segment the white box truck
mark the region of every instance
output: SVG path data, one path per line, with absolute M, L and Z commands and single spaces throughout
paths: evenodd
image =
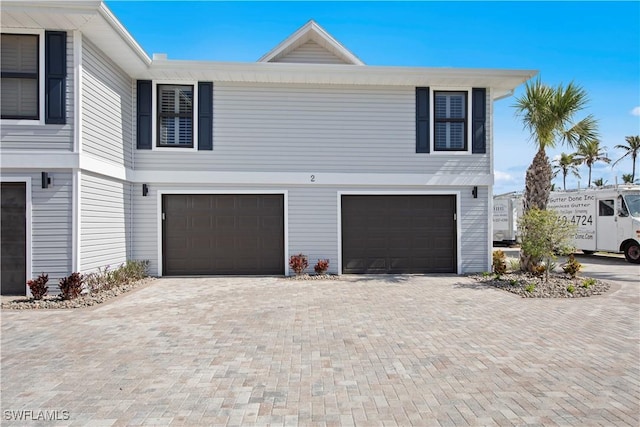
M 510 245 L 519 242 L 518 236 L 517 219 L 521 216 L 523 208 L 522 199 L 522 195 L 516 192 L 512 192 L 494 196 L 493 201 L 493 241 L 494 245 Z
M 604 188 L 580 190 L 558 191 L 551 192 L 547 208 L 556 210 L 562 219 L 577 225 L 578 229 L 573 243 L 577 249 L 581 250 L 586 254 L 591 254 L 596 251 L 624 253 L 627 261 L 640 264 L 640 185 L 619 185 Z

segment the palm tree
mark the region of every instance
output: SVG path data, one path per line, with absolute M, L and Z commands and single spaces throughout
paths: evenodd
M 558 159 L 553 161 L 557 164 L 553 166 L 554 173 L 554 177 L 558 172 L 562 172 L 563 180 L 563 188 L 566 192 L 566 176 L 570 173 L 579 179 L 580 177 L 578 170 L 578 164 L 575 159 L 573 154 L 567 154 L 563 152 Z
M 603 187 L 606 183 L 606 181 L 602 178 L 598 178 L 593 181 L 594 186 L 599 187 Z
M 611 161 L 606 154 L 606 147 L 601 147 L 599 140 L 592 140 L 588 141 L 581 141 L 578 146 L 575 156 L 576 160 L 581 164 L 586 164 L 589 169 L 589 173 L 588 186 L 591 186 L 592 167 L 594 163 L 599 162 L 610 163 Z
M 633 184 L 633 175 L 631 174 L 622 174 L 622 179 L 623 183 L 628 184 Z
M 556 87 L 547 86 L 538 79 L 533 82 L 527 82 L 525 86 L 525 93 L 515 101 L 516 116 L 521 117 L 524 127 L 531 133 L 531 139 L 537 147 L 537 152 L 526 173 L 524 200 L 524 213 L 533 208 L 546 209 L 551 187 L 552 175 L 552 169 L 546 153 L 546 148 L 552 148 L 558 143 L 565 143 L 571 147 L 576 146 L 578 141 L 588 141 L 597 139 L 597 123 L 593 116 L 589 115 L 579 121 L 575 121 L 576 114 L 586 107 L 588 100 L 586 91 L 572 82 L 565 87 L 561 83 Z M 530 270 L 540 262 L 521 250 L 521 269 Z
M 545 209 L 548 200 L 552 174 L 551 166 L 545 151 L 547 147 L 552 149 L 558 142 L 565 143 L 571 147 L 575 147 L 579 141 L 588 141 L 597 139 L 597 121 L 590 115 L 577 122 L 573 121 L 575 116 L 580 110 L 585 108 L 588 101 L 586 91 L 572 82 L 565 87 L 561 84 L 556 88 L 543 84 L 538 78 L 535 82 L 527 83 L 525 87 L 525 94 L 515 101 L 516 114 L 522 119 L 524 127 L 530 131 L 531 137 L 538 149 L 533 161 L 526 174 L 524 202 L 526 210 L 536 207 L 540 209 Z
M 635 182 L 635 171 L 636 159 L 640 150 L 640 136 L 626 136 L 625 139 L 627 145 L 618 144 L 613 148 L 618 149 L 625 150 L 625 154 L 621 158 L 614 162 L 612 166 L 614 166 L 620 161 L 626 157 L 630 155 L 632 159 L 632 166 L 631 183 Z

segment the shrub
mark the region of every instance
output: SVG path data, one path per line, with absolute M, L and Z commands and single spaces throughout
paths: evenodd
M 566 264 L 562 267 L 564 272 L 569 275 L 572 279 L 575 279 L 578 273 L 581 269 L 582 267 L 581 263 L 578 262 L 573 254 L 570 254 L 570 255 Z
M 596 283 L 595 279 L 591 278 L 587 278 L 582 282 L 582 286 L 585 288 L 589 288 L 591 286 L 595 285 Z
M 95 292 L 103 290 L 108 290 L 114 287 L 128 284 L 135 281 L 140 280 L 147 277 L 147 271 L 149 262 L 145 260 L 129 260 L 114 270 L 110 270 L 110 266 L 98 269 L 98 272 L 92 273 L 85 276 L 85 282 L 91 292 Z
M 540 264 L 534 267 L 533 266 L 532 273 L 536 276 L 542 278 L 547 270 L 546 266 L 544 264 Z
M 483 272 L 482 273 L 482 277 L 487 278 L 492 274 L 489 272 L 485 272 L 487 271 Z
M 515 258 L 508 258 L 508 262 L 509 268 L 511 271 L 516 271 L 520 270 L 520 263 L 519 259 Z
M 308 261 L 307 256 L 300 253 L 301 254 L 294 255 L 290 257 L 289 264 L 290 268 L 297 274 L 295 275 L 301 275 L 305 271 L 308 266 Z
M 320 275 L 325 274 L 328 269 L 329 265 L 329 261 L 330 260 L 326 259 L 321 260 L 319 259 L 314 267 L 314 271 L 318 274 Z
M 47 286 L 48 279 L 48 275 L 43 273 L 33 280 L 29 280 L 27 283 L 29 287 L 34 300 L 40 300 L 47 294 L 48 290 L 48 284 Z
M 66 277 L 60 279 L 59 283 L 59 287 L 61 292 L 61 297 L 66 300 L 76 299 L 81 293 L 84 280 L 83 276 L 77 272 L 73 272 L 70 276 Z
M 498 277 L 506 273 L 507 269 L 505 253 L 501 250 L 494 251 L 492 256 L 493 260 L 492 267 L 493 265 L 493 271 L 496 275 Z
M 530 292 L 528 293 L 533 293 L 535 290 L 535 284 L 531 283 L 532 284 L 528 284 L 525 288 L 525 291 Z
M 518 226 L 522 240 L 521 249 L 523 253 L 535 262 L 531 265 L 527 266 L 531 272 L 536 273 L 534 267 L 538 265 L 540 261 L 544 260 L 547 266 L 551 266 L 552 260 L 556 260 L 556 254 L 567 254 L 572 252 L 574 248 L 571 247 L 571 243 L 577 229 L 577 226 L 566 221 L 563 221 L 557 212 L 552 210 L 539 210 L 534 208 L 525 213 L 518 221 Z M 549 270 L 551 270 L 546 268 L 545 281 L 548 282 Z
M 566 289 L 569 293 L 573 294 L 575 291 L 575 287 L 572 285 L 568 285 Z
M 518 281 L 515 279 L 511 279 L 509 282 L 510 285 L 513 286 L 517 285 Z

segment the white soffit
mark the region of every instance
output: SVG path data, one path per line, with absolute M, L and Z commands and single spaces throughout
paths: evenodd
M 364 63 L 345 47 L 328 33 L 314 21 L 310 20 L 299 29 L 258 60 L 261 63 L 276 62 L 307 42 L 312 41 L 318 44 L 329 52 L 342 60 L 345 64 L 354 65 L 364 65 Z
M 149 57 L 102 1 L 2 1 L 1 16 L 2 30 L 10 32 L 12 28 L 25 29 L 39 29 L 72 31 L 78 30 L 119 65 L 124 70 L 131 75 L 144 73 L 151 61 Z

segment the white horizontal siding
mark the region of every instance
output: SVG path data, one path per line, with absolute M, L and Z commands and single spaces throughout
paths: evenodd
M 463 174 L 475 175 L 491 173 L 489 155 L 429 154 L 415 154 L 415 87 L 357 87 L 282 85 L 249 85 L 214 83 L 214 108 L 213 151 L 204 151 L 177 149 L 161 151 L 155 150 L 135 150 L 135 169 L 160 170 L 263 171 L 392 173 Z M 489 127 L 487 138 L 491 138 Z
M 158 264 L 159 249 L 157 191 L 209 192 L 250 191 L 254 192 L 284 190 L 288 191 L 288 236 L 289 252 L 286 257 L 299 253 L 304 253 L 309 257 L 310 271 L 318 259 L 330 259 L 330 273 L 337 273 L 339 248 L 338 231 L 338 192 L 359 191 L 368 191 L 389 194 L 400 191 L 459 191 L 461 211 L 458 215 L 461 232 L 460 238 L 461 268 L 463 273 L 488 270 L 488 192 L 486 187 L 480 187 L 477 200 L 472 197 L 472 187 L 379 187 L 297 186 L 288 188 L 256 185 L 251 186 L 175 185 L 163 185 L 151 183 L 149 195 L 143 198 L 137 186 L 133 191 L 133 258 L 150 260 L 150 274 L 159 275 Z
M 80 268 L 82 272 L 89 272 L 108 265 L 114 267 L 126 262 L 128 255 L 128 243 L 131 239 L 130 232 L 130 184 L 83 172 L 81 178 L 80 249 Z
M 66 125 L 61 125 L 57 124 L 53 125 L 22 125 L 3 124 L 0 127 L 0 148 L 3 150 L 32 150 L 36 151 L 57 150 L 67 150 L 71 151 L 73 147 L 74 129 L 73 125 L 74 119 L 74 90 L 75 84 L 74 80 L 73 39 L 73 33 L 67 32 L 67 47 L 66 51 L 67 57 L 66 98 Z M 39 102 L 44 103 L 44 94 L 40 94 Z M 44 124 L 44 118 L 42 120 Z
M 310 40 L 283 56 L 275 59 L 271 62 L 294 63 L 305 63 L 328 64 L 346 64 L 346 62 L 318 44 L 314 41 Z
M 338 251 L 337 192 L 336 188 L 324 187 L 298 187 L 290 189 L 289 194 L 289 253 L 287 257 L 295 254 L 302 253 L 308 256 L 309 268 L 308 272 L 313 273 L 313 267 L 319 259 L 329 259 L 329 273 L 338 273 Z
M 141 185 L 135 184 L 132 188 L 132 251 L 131 258 L 137 260 L 149 260 L 149 274 L 153 276 L 159 275 L 159 266 L 157 261 L 159 253 L 157 228 L 158 226 L 157 203 L 157 194 L 156 187 L 152 184 L 148 195 L 143 197 L 142 194 Z
M 490 266 L 488 265 L 489 231 L 488 226 L 491 216 L 489 212 L 489 199 L 490 195 L 487 187 L 478 187 L 478 198 L 474 199 L 472 195 L 471 188 L 465 188 L 461 191 L 460 206 L 461 213 L 457 216 L 461 222 L 461 264 L 463 273 L 490 271 Z
M 82 108 L 83 125 L 82 130 L 82 151 L 105 161 L 128 167 L 132 167 L 132 103 L 131 88 L 132 80 L 88 40 L 84 38 L 82 48 L 83 75 Z
M 53 184 L 47 189 L 42 189 L 40 172 L 9 172 L 3 171 L 1 177 L 31 177 L 31 199 L 32 218 L 32 270 L 31 275 L 34 277 L 42 273 L 49 274 L 49 292 L 54 294 L 58 292 L 58 280 L 70 274 L 72 266 L 72 202 L 73 184 L 71 172 L 49 172 Z

